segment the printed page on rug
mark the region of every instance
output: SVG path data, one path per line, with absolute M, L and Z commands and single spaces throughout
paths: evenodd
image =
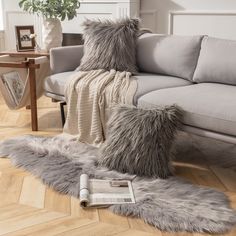
M 131 181 L 127 180 L 115 179 L 107 180 L 93 179 L 89 179 L 88 174 L 82 174 L 80 177 L 80 206 L 85 208 L 88 207 L 106 207 L 110 205 L 118 204 L 122 204 L 135 203 L 135 200 Z

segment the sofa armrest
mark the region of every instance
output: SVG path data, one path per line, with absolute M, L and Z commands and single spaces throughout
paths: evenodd
M 79 65 L 82 57 L 83 55 L 83 45 L 79 45 L 77 46 L 68 46 L 64 47 L 52 48 L 50 51 L 50 65 L 52 74 L 60 73 L 61 72 L 72 71 L 76 69 Z
M 34 58 L 35 62 L 35 64 L 42 64 L 50 62 L 49 61 L 49 60 L 47 56 L 40 56 L 42 57 L 38 57 Z

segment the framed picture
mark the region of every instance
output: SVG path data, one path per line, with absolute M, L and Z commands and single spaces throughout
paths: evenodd
M 27 51 L 34 50 L 35 46 L 35 42 L 33 38 L 32 40 L 30 37 L 31 34 L 34 34 L 34 26 L 32 25 L 28 25 L 30 26 L 15 26 L 16 36 L 17 47 L 17 51 Z

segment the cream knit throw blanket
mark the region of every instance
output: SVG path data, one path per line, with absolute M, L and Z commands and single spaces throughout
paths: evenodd
M 90 71 L 82 71 L 75 73 L 66 86 L 65 93 L 67 105 L 67 113 L 66 122 L 64 128 L 64 132 L 76 135 L 78 135 L 78 140 L 98 147 L 105 141 L 105 131 L 106 121 L 108 118 L 109 112 L 107 112 L 109 107 L 115 104 L 133 104 L 133 98 L 137 88 L 137 83 L 135 79 L 131 78 L 131 73 L 127 72 L 121 72 L 113 70 L 109 71 L 101 70 L 94 70 Z

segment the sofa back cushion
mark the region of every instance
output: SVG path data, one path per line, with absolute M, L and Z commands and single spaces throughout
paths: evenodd
M 139 37 L 138 41 L 137 54 L 137 59 L 139 70 L 143 72 L 155 73 L 169 75 L 183 78 L 188 80 L 192 80 L 193 76 L 197 63 L 201 46 L 201 41 L 204 36 L 184 36 L 164 35 L 152 34 L 148 33 Z
M 199 83 L 204 82 L 211 82 L 227 84 L 236 85 L 236 41 L 221 39 L 214 38 L 205 36 L 202 42 L 202 44 L 199 58 L 198 63 L 196 70 L 194 74 L 194 81 Z

